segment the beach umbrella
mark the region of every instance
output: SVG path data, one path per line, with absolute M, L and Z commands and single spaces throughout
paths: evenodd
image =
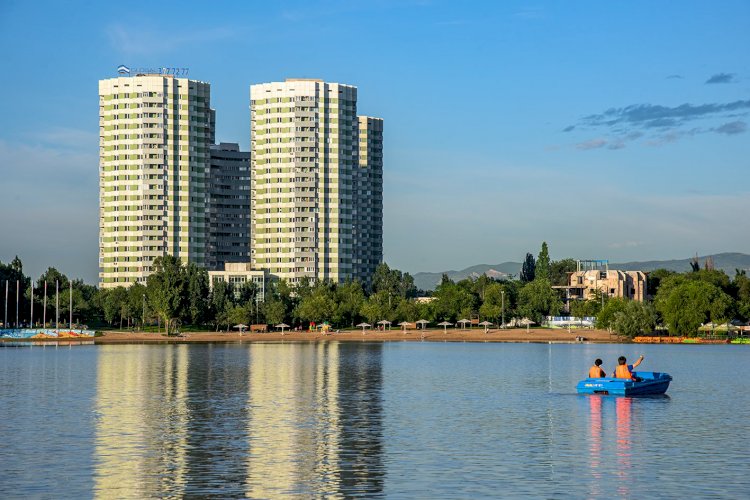
M 275 328 L 281 328 L 281 334 L 284 335 L 284 329 L 289 327 L 290 326 L 284 323 L 280 323 L 280 324 L 275 325 Z
M 386 324 L 388 326 L 389 330 L 392 323 L 393 322 L 391 322 L 387 320 L 381 320 L 376 323 L 380 325 L 381 325 L 385 328 Z
M 527 318 L 524 318 L 519 321 L 522 325 L 526 325 L 527 329 L 527 333 L 529 330 L 529 326 L 534 323 L 533 321 Z
M 429 321 L 422 319 L 421 319 L 417 321 L 416 322 L 417 325 L 422 325 L 422 330 L 424 330 Z
M 453 324 L 449 322 L 445 321 L 438 323 L 438 326 L 443 326 L 444 328 L 444 332 L 448 333 L 447 332 L 447 326 L 452 326 Z
M 485 328 L 485 333 L 489 332 L 488 331 L 489 326 L 493 325 L 492 324 L 492 323 L 488 321 L 484 321 L 478 324 L 481 326 L 484 326 Z
M 248 327 L 248 326 L 243 324 L 239 324 L 232 327 L 235 329 L 239 329 L 241 333 L 242 332 L 245 331 Z
M 371 325 L 367 323 L 361 323 L 356 325 L 357 327 L 361 327 L 363 331 L 363 335 L 365 334 L 365 330 L 367 327 L 371 327 Z
M 406 332 L 407 327 L 411 326 L 411 323 L 405 321 L 400 323 L 397 325 L 401 326 L 404 331 L 405 334 Z
M 466 319 L 462 319 L 457 322 L 457 323 L 461 324 L 463 330 L 465 328 L 466 324 L 471 322 L 470 320 Z

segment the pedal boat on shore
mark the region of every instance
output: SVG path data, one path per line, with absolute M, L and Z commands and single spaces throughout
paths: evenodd
M 579 382 L 576 387 L 578 394 L 594 394 L 627 396 L 650 395 L 660 395 L 666 392 L 672 379 L 669 374 L 660 372 L 633 372 L 634 376 L 638 377 L 640 381 L 633 381 L 626 379 L 609 377 L 599 378 L 588 378 Z

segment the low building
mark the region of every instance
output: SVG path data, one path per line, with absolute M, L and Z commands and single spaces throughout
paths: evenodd
M 642 271 L 627 271 L 604 269 L 596 270 L 580 270 L 570 274 L 567 290 L 569 300 L 587 300 L 597 298 L 600 294 L 611 297 L 625 298 L 641 302 L 645 301 L 647 288 L 647 275 Z
M 259 300 L 264 302 L 266 291 L 270 276 L 267 270 L 259 269 L 253 269 L 251 263 L 224 263 L 224 270 L 208 271 L 209 277 L 210 287 L 213 288 L 214 284 L 220 281 L 228 282 L 236 287 L 249 282 L 255 283 L 259 291 Z

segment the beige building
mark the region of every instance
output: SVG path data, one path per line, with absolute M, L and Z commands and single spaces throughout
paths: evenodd
M 206 255 L 207 216 L 206 211 L 210 153 L 209 148 L 213 141 L 214 113 L 210 106 L 210 83 L 158 74 L 148 74 L 107 79 L 99 81 L 100 137 L 100 196 L 99 279 L 101 287 L 127 286 L 134 282 L 144 282 L 151 272 L 154 258 L 170 253 L 186 262 L 205 265 Z
M 212 289 L 214 284 L 220 281 L 224 281 L 229 283 L 236 287 L 249 282 L 255 283 L 258 288 L 259 294 L 258 301 L 264 301 L 266 291 L 270 276 L 267 270 L 261 269 L 254 269 L 250 263 L 225 263 L 223 270 L 208 271 L 210 286 Z
M 357 114 L 357 87 L 311 79 L 288 79 L 283 81 L 251 85 L 251 259 L 254 268 L 267 270 L 275 276 L 295 283 L 304 277 L 337 282 L 366 275 L 374 260 L 382 259 L 382 120 L 366 118 L 362 132 Z M 355 228 L 359 229 L 356 242 L 376 248 L 373 252 L 355 254 Z M 377 221 L 359 219 L 372 213 L 380 220 L 380 234 L 372 229 Z M 367 156 L 366 165 L 359 161 L 360 145 L 363 138 Z M 355 194 L 364 192 L 372 197 L 373 202 L 355 201 Z
M 646 298 L 647 284 L 647 275 L 641 271 L 629 271 L 611 270 L 606 268 L 598 270 L 581 270 L 574 272 L 569 275 L 568 291 L 570 300 L 587 300 L 596 298 L 600 294 L 611 297 L 626 298 L 642 302 Z

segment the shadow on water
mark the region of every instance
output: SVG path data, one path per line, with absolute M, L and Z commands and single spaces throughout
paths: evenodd
M 382 346 L 378 344 L 348 344 L 326 343 L 282 345 L 269 344 L 185 346 L 120 346 L 103 350 L 99 363 L 96 410 L 95 491 L 101 497 L 242 496 L 269 498 L 287 495 L 304 496 L 377 496 L 382 492 L 384 479 L 382 421 Z

